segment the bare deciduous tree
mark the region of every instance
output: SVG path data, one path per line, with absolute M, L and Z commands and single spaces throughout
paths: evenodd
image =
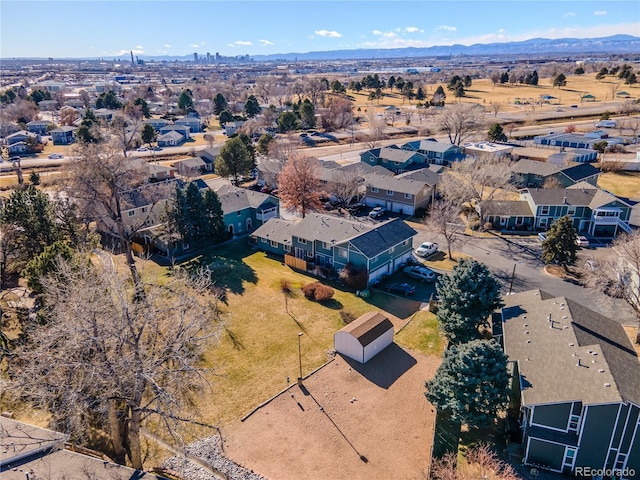
M 459 145 L 465 140 L 475 133 L 482 129 L 484 125 L 484 109 L 478 105 L 466 104 L 455 104 L 447 107 L 437 116 L 437 125 L 439 130 L 447 134 L 450 142 L 455 145 Z
M 510 182 L 511 174 L 509 164 L 506 160 L 495 157 L 480 157 L 476 158 L 468 158 L 463 161 L 454 163 L 450 171 L 443 176 L 440 188 L 447 198 L 460 205 L 465 202 L 476 202 L 476 209 L 480 218 L 480 227 L 484 225 L 484 214 L 483 203 L 492 201 L 503 191 L 512 191 L 513 187 Z
M 444 455 L 441 459 L 434 459 L 429 477 L 424 471 L 424 479 L 430 478 L 441 480 L 463 480 L 479 478 L 489 480 L 518 480 L 522 478 L 512 466 L 504 460 L 500 459 L 487 443 L 483 442 L 470 448 L 466 453 L 467 462 L 462 464 L 458 464 L 456 455 L 452 453 Z
M 332 192 L 327 192 L 334 195 L 342 205 L 350 203 L 353 198 L 358 197 L 358 191 L 360 187 L 364 182 L 364 178 L 355 171 L 351 170 L 346 171 L 346 170 L 339 169 L 334 171 L 331 178 Z
M 491 103 L 490 101 L 490 108 L 495 117 L 497 117 L 497 114 L 503 109 L 504 105 L 500 102 L 496 101 L 492 101 Z
M 183 422 L 189 422 L 189 414 L 184 410 L 192 408 L 192 398 L 206 383 L 200 363 L 203 350 L 217 339 L 223 326 L 217 315 L 217 295 L 211 291 L 211 279 L 205 274 L 190 278 L 178 272 L 169 282 L 161 285 L 145 282 L 145 299 L 135 298 L 129 283 L 119 276 L 111 264 L 96 260 L 60 263 L 56 276 L 43 279 L 47 323 L 34 322 L 28 326 L 29 342 L 17 351 L 11 363 L 14 385 L 19 393 L 34 405 L 50 411 L 58 428 L 71 434 L 75 441 L 86 440 L 89 427 L 96 427 L 108 434 L 119 463 L 124 463 L 126 454 L 134 468 L 143 469 L 143 458 L 139 432 L 146 425 L 169 430 L 174 434 Z
M 314 157 L 310 157 L 292 154 L 284 165 L 278 179 L 279 195 L 284 206 L 301 214 L 303 218 L 311 211 L 317 211 L 322 209 L 322 204 L 320 199 L 322 195 L 319 178 L 319 161 Z
M 636 316 L 640 321 L 640 231 L 634 229 L 633 233 L 620 235 L 613 243 L 612 248 L 608 255 L 599 261 L 593 270 L 586 269 L 587 279 L 587 285 L 609 296 L 623 298 L 630 306 Z M 636 336 L 636 343 L 640 344 L 640 327 Z
M 366 137 L 366 144 L 368 148 L 372 149 L 377 147 L 380 141 L 384 139 L 385 135 L 384 131 L 386 126 L 386 122 L 383 117 L 378 117 L 373 111 L 368 114 L 368 133 Z
M 460 228 L 462 221 L 460 217 L 460 207 L 447 199 L 436 201 L 431 204 L 429 215 L 425 220 L 425 223 L 429 229 L 445 238 L 447 244 L 448 258 L 454 260 L 452 253 L 452 248 L 463 240 L 460 234 Z M 464 231 L 464 224 L 462 228 Z
M 615 95 L 618 90 L 620 87 L 621 83 L 619 82 L 611 82 L 609 83 L 608 83 L 607 87 L 611 95 L 611 100 L 615 100 Z

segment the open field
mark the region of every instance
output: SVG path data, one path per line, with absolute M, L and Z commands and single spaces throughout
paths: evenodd
M 498 84 L 494 86 L 489 79 L 480 79 L 474 80 L 470 88 L 466 90 L 466 96 L 457 100 L 446 88 L 446 83 L 436 84 L 429 84 L 422 86 L 429 100 L 440 84 L 447 94 L 446 103 L 460 102 L 465 103 L 477 103 L 489 108 L 493 101 L 502 104 L 501 112 L 512 112 L 521 111 L 525 106 L 515 104 L 516 97 L 523 103 L 528 100 L 539 102 L 541 94 L 556 97 L 548 104 L 538 108 L 553 110 L 560 106 L 568 106 L 581 103 L 581 97 L 587 94 L 595 96 L 595 103 L 612 100 L 611 85 L 619 84 L 618 92 L 625 91 L 629 93 L 632 98 L 640 98 L 640 86 L 624 85 L 624 82 L 616 77 L 607 76 L 601 81 L 595 80 L 595 74 L 586 74 L 581 76 L 573 75 L 567 76 L 567 85 L 563 87 L 553 87 L 551 78 L 540 79 L 538 86 L 522 85 Z M 347 93 L 355 99 L 355 108 L 360 107 L 362 112 L 372 110 L 376 113 L 381 112 L 386 106 L 406 107 L 417 104 L 415 100 L 410 103 L 395 90 L 383 89 L 384 97 L 378 102 L 368 100 L 369 91 Z M 614 99 L 623 101 L 619 97 Z
M 640 199 L 640 173 L 636 172 L 607 172 L 600 175 L 598 181 L 598 186 L 618 196 L 633 199 Z

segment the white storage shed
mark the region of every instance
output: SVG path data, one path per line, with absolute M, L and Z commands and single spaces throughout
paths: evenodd
M 364 364 L 390 344 L 393 343 L 394 334 L 393 325 L 389 319 L 382 313 L 373 311 L 363 315 L 334 334 L 334 347 L 337 352 L 345 356 Z

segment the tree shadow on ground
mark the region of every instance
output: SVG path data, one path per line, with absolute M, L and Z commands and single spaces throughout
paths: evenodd
M 347 357 L 343 357 L 351 368 L 376 385 L 382 388 L 387 389 L 408 370 L 418 363 L 413 356 L 396 344 L 392 343 L 365 364 L 360 363 Z

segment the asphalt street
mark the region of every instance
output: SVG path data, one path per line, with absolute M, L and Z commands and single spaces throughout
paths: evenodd
M 503 284 L 503 292 L 508 293 L 513 273 L 513 285 L 512 289 L 513 293 L 534 289 L 542 289 L 553 295 L 566 297 L 613 319 L 623 324 L 637 325 L 638 321 L 630 307 L 622 299 L 615 299 L 587 288 L 567 282 L 544 272 L 544 263 L 540 260 L 541 246 L 535 237 L 518 239 L 516 244 L 500 238 L 483 238 L 462 236 L 463 240 L 455 249 L 471 256 L 486 265 L 490 270 Z M 435 241 L 440 244 L 441 250 L 446 248 L 446 242 L 431 232 L 419 230 L 413 242 L 415 246 L 425 241 Z M 603 247 L 599 247 L 599 251 L 586 249 L 580 250 L 578 263 L 582 264 L 596 254 L 602 254 Z

